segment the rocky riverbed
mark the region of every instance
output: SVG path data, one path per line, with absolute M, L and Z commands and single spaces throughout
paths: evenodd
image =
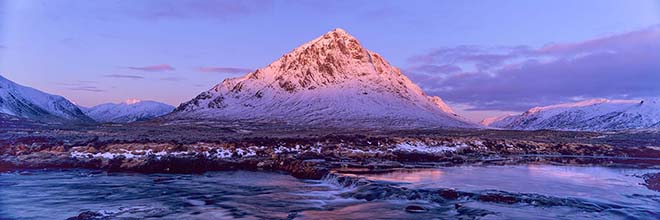
M 332 170 L 345 169 L 366 172 L 375 172 L 395 168 L 410 168 L 483 164 L 573 164 L 647 168 L 660 167 L 660 144 L 655 133 L 607 133 L 531 131 L 469 130 L 434 130 L 402 131 L 376 130 L 362 131 L 292 128 L 259 124 L 241 125 L 223 123 L 201 124 L 186 122 L 171 124 L 156 124 L 150 122 L 127 125 L 113 124 L 89 126 L 37 126 L 5 129 L 0 135 L 0 171 L 52 168 L 79 168 L 150 173 L 200 173 L 208 171 L 244 170 L 282 171 L 299 178 L 320 179 Z M 650 176 L 648 186 L 655 186 L 656 176 Z M 630 141 L 622 141 L 627 136 Z
M 129 125 L 62 126 L 46 125 L 0 127 L 0 173 L 5 175 L 0 182 L 8 187 L 6 193 L 20 193 L 25 183 L 34 188 L 52 189 L 48 184 L 29 184 L 33 174 L 54 186 L 73 183 L 61 180 L 76 176 L 75 184 L 65 190 L 96 198 L 105 196 L 118 197 L 116 201 L 91 200 L 84 206 L 105 204 L 97 209 L 72 207 L 60 211 L 62 216 L 74 219 L 102 219 L 120 217 L 178 216 L 208 218 L 216 217 L 245 219 L 275 216 L 279 219 L 314 219 L 328 215 L 350 218 L 393 218 L 414 219 L 436 216 L 452 218 L 477 219 L 488 216 L 505 218 L 545 214 L 547 209 L 557 218 L 612 218 L 639 216 L 657 216 L 658 211 L 645 206 L 627 207 L 622 205 L 629 196 L 636 202 L 660 204 L 658 196 L 624 195 L 619 199 L 604 203 L 561 196 L 568 189 L 580 191 L 583 186 L 561 181 L 543 187 L 570 187 L 550 192 L 518 192 L 500 183 L 477 191 L 444 185 L 430 189 L 421 185 L 402 186 L 400 182 L 372 175 L 442 169 L 444 173 L 455 168 L 496 166 L 496 176 L 485 172 L 470 180 L 503 180 L 529 178 L 530 183 L 545 182 L 528 176 L 501 177 L 504 173 L 518 170 L 520 175 L 530 172 L 511 167 L 598 167 L 616 170 L 636 170 L 626 175 L 615 175 L 619 180 L 631 182 L 626 186 L 659 192 L 660 146 L 657 135 L 653 132 L 601 133 L 541 131 L 457 130 L 380 131 L 376 130 L 329 130 L 219 124 L 167 124 L 137 123 Z M 253 175 L 287 174 L 295 178 L 285 180 L 295 188 L 281 190 L 277 195 L 285 196 L 289 209 L 281 210 L 280 197 L 272 198 L 272 206 L 261 206 L 249 196 L 235 201 L 209 192 L 199 198 L 199 191 L 180 192 L 180 183 L 192 187 L 197 183 L 203 192 L 208 187 L 222 187 L 216 190 L 244 195 L 262 195 L 269 198 L 272 194 L 238 182 L 218 185 L 208 183 L 204 178 L 217 175 L 223 176 L 245 171 L 260 171 Z M 104 193 L 106 181 L 118 181 L 116 186 L 133 190 L 130 182 L 126 186 L 125 177 L 138 184 L 154 185 L 138 191 L 147 194 L 163 184 L 185 200 L 182 204 L 177 197 L 165 196 L 164 200 L 176 200 L 171 203 L 145 207 L 141 198 L 129 207 L 117 206 L 136 196 Z M 597 169 L 589 172 L 559 172 L 561 179 L 587 178 L 583 185 L 589 185 L 592 180 L 604 181 L 612 179 Z M 28 207 L 19 196 L 5 207 Z M 0 215 L 27 216 L 40 213 L 16 213 L 9 210 L 0 210 Z M 92 191 L 77 192 L 78 187 L 97 183 Z M 303 197 L 295 193 L 298 187 L 310 188 Z M 412 179 L 423 179 L 436 174 L 421 173 Z M 379 210 L 379 215 L 370 215 L 364 210 Z M 56 186 L 48 195 L 61 195 Z M 259 182 L 262 177 L 251 176 L 246 179 Z M 56 207 L 44 203 L 39 210 Z M 318 181 L 309 185 L 297 181 Z M 470 175 L 453 175 L 459 179 Z M 619 190 L 615 183 L 610 190 Z M 247 187 L 235 192 L 236 187 Z
M 649 167 L 658 166 L 660 155 L 658 147 L 622 147 L 577 143 L 548 143 L 519 140 L 493 140 L 468 137 L 463 138 L 447 137 L 434 138 L 424 137 L 404 137 L 331 136 L 316 138 L 252 139 L 222 143 L 214 143 L 202 142 L 190 144 L 155 143 L 148 142 L 100 144 L 89 143 L 81 146 L 22 144 L 4 146 L 0 158 L 0 170 L 54 168 L 88 168 L 115 171 L 128 171 L 152 173 L 198 173 L 206 171 L 241 169 L 250 170 L 271 170 L 284 171 L 301 178 L 319 179 L 330 170 L 340 168 L 359 168 L 373 171 L 378 169 L 427 166 L 429 164 L 450 166 L 454 165 L 483 163 L 489 164 L 541 163 L 586 164 Z

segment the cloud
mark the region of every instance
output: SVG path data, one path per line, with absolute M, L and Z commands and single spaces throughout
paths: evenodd
M 66 82 L 56 82 L 56 84 L 60 85 L 67 89 L 72 90 L 80 91 L 99 92 L 104 92 L 105 90 L 100 88 L 95 85 L 99 83 L 97 81 L 81 80 L 76 80 L 78 81 Z
M 76 86 L 80 85 L 97 84 L 98 82 L 99 81 L 83 80 L 74 80 L 76 81 L 66 82 L 56 82 L 55 84 L 66 86 Z
M 125 67 L 128 69 L 141 71 L 148 72 L 160 72 L 171 71 L 175 70 L 174 67 L 171 66 L 167 64 L 159 64 L 157 65 L 146 66 L 140 67 Z
M 160 80 L 165 81 L 181 81 L 185 79 L 178 77 L 162 77 L 164 78 L 160 78 Z
M 440 96 L 450 102 L 470 106 L 469 110 L 486 110 L 523 111 L 534 106 L 553 104 L 591 98 L 643 98 L 660 96 L 660 27 L 655 26 L 641 30 L 579 42 L 559 44 L 552 44 L 538 48 L 532 48 L 524 46 L 492 48 L 486 48 L 474 46 L 463 46 L 452 48 L 443 48 L 408 59 L 412 66 L 404 70 L 429 93 Z
M 80 91 L 97 92 L 102 92 L 106 91 L 95 86 L 77 86 L 73 87 L 69 87 L 66 89 Z
M 244 74 L 253 71 L 253 69 L 244 68 L 228 67 L 201 67 L 197 69 L 199 72 L 208 73 L 216 73 L 235 74 Z
M 142 79 L 145 77 L 135 75 L 117 74 L 106 74 L 108 75 L 103 75 L 103 77 L 112 78 L 116 78 L 133 79 Z

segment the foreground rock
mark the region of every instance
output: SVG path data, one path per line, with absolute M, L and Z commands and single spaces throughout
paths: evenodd
M 91 211 L 87 211 L 81 213 L 77 216 L 66 219 L 69 220 L 87 220 L 100 219 L 102 216 L 102 214 L 95 212 Z
M 425 208 L 417 205 L 410 205 L 405 208 L 405 209 L 407 212 L 416 213 L 423 213 L 428 212 L 428 209 Z

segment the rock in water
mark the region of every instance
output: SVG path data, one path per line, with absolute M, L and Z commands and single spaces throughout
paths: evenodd
M 77 216 L 66 219 L 69 220 L 89 220 L 100 219 L 101 216 L 103 216 L 99 213 L 91 211 L 86 211 L 81 213 Z
M 407 212 L 414 213 L 423 213 L 428 212 L 428 209 L 425 208 L 417 205 L 410 205 L 405 208 L 405 209 Z
M 652 190 L 660 192 L 660 173 L 650 173 L 642 176 L 645 182 L 643 185 Z

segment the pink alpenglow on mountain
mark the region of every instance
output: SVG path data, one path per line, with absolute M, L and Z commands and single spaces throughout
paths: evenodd
M 265 67 L 261 68 L 242 77 L 227 79 L 191 100 L 180 105 L 173 114 L 166 116 L 172 119 L 251 120 L 266 122 L 281 122 L 294 125 L 305 125 L 331 127 L 377 127 L 381 128 L 450 127 L 480 127 L 478 125 L 468 122 L 459 116 L 440 98 L 427 95 L 398 69 L 392 66 L 381 56 L 362 47 L 358 40 L 341 29 L 336 29 L 302 45 Z
M 486 118 L 481 121 L 480 124 L 484 126 L 497 127 L 503 126 L 511 122 L 510 120 L 514 119 L 516 115 L 514 114 L 509 114 L 505 115 Z

